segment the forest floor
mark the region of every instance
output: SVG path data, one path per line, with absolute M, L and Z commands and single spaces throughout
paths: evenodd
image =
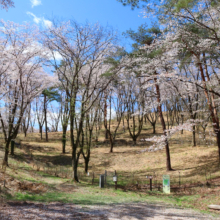
M 209 210 L 207 206 L 211 204 L 220 205 L 220 171 L 218 163 L 217 148 L 209 136 L 204 144 L 200 139 L 196 147 L 191 147 L 191 134 L 187 132 L 175 135 L 170 141 L 171 162 L 172 166 L 175 171 L 170 172 L 166 172 L 166 159 L 164 150 L 153 152 L 146 150 L 152 144 L 140 140 L 152 136 L 152 128 L 145 126 L 136 146 L 133 145 L 128 133 L 123 133 L 122 129 L 120 129 L 113 153 L 109 153 L 109 144 L 105 142 L 102 133 L 98 143 L 95 143 L 91 152 L 91 159 L 89 165 L 89 172 L 100 174 L 106 170 L 110 172 L 116 171 L 120 174 L 126 176 L 126 187 L 121 187 L 117 190 L 111 188 L 99 189 L 98 184 L 93 185 L 89 182 L 74 183 L 68 178 L 46 174 L 43 169 L 37 170 L 34 166 L 34 160 L 40 161 L 43 165 L 51 164 L 57 168 L 64 167 L 70 168 L 71 164 L 71 151 L 70 142 L 68 141 L 65 155 L 61 153 L 62 146 L 61 141 L 62 133 L 58 132 L 49 133 L 49 142 L 40 139 L 39 133 L 29 134 L 26 138 L 22 135 L 18 135 L 24 147 L 15 149 L 15 156 L 10 156 L 9 163 L 9 168 L 0 171 L 0 196 L 3 206 L 0 210 L 1 215 L 5 217 L 10 212 L 12 216 L 7 219 L 17 219 L 12 217 L 15 213 L 36 215 L 33 219 L 45 219 L 37 213 L 42 210 L 46 219 L 50 219 L 50 215 L 57 214 L 60 219 L 69 211 L 70 216 L 75 214 L 81 219 L 124 219 L 162 219 L 213 219 L 210 215 L 205 217 L 197 212 L 181 209 L 177 207 L 191 208 L 202 211 L 219 217 L 220 211 Z M 144 184 L 149 184 L 146 175 L 156 175 L 157 181 L 162 183 L 162 174 L 169 174 L 171 178 L 171 183 L 181 181 L 182 190 L 172 191 L 168 196 L 154 189 L 152 192 L 147 189 L 141 187 Z M 79 170 L 82 174 L 84 170 L 84 163 L 83 158 L 80 158 L 79 165 Z M 202 183 L 203 187 L 188 187 L 186 185 L 193 186 L 194 183 Z M 3 158 L 3 147 L 0 147 L 0 158 Z M 138 217 L 139 213 L 145 213 L 142 217 Z M 160 126 L 156 135 L 160 135 Z M 140 187 L 136 186 L 136 182 L 140 183 Z M 208 181 L 210 186 L 204 187 Z M 137 213 L 132 207 L 136 207 Z M 136 212 L 136 216 L 131 214 Z M 61 205 L 63 208 L 59 211 Z

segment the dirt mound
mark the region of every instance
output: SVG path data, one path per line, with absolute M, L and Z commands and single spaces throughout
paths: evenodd
M 45 186 L 43 184 L 39 183 L 33 183 L 26 181 L 22 182 L 19 182 L 18 185 L 18 189 L 23 191 L 27 191 L 31 192 L 38 193 L 46 192 L 47 190 Z
M 29 181 L 19 181 L 3 172 L 0 172 L 0 186 L 1 190 L 7 190 L 10 194 L 11 192 L 26 191 L 36 193 L 40 193 L 48 191 L 47 190 L 47 188 L 41 183 L 33 183 Z

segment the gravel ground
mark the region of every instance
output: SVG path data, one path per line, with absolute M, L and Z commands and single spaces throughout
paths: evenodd
M 205 215 L 192 210 L 186 209 L 182 209 L 162 204 L 133 203 L 125 204 L 98 205 L 85 205 L 83 206 L 71 204 L 53 203 L 45 204 L 28 202 L 9 202 L 6 204 L 0 206 L 0 220 L 41 220 L 49 219 L 70 220 L 72 219 L 77 220 L 86 219 L 103 220 L 114 220 L 118 219 L 123 220 L 136 220 L 138 219 L 143 220 L 147 219 L 148 220 L 155 219 L 159 220 L 166 219 L 173 219 L 196 220 L 201 219 L 203 220 L 220 219 L 220 218 L 215 218 L 209 215 Z

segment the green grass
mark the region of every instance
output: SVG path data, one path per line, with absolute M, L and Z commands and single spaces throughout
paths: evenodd
M 72 184 L 74 189 L 68 193 L 64 192 L 56 192 L 58 191 L 43 193 L 44 194 L 24 193 L 20 192 L 16 193 L 12 199 L 16 201 L 30 201 L 43 202 L 45 203 L 59 201 L 57 202 L 68 203 L 87 205 L 93 205 L 100 204 L 98 205 L 117 204 L 121 203 L 142 202 L 164 202 L 170 204 L 181 206 L 184 204 L 186 208 L 185 203 L 189 203 L 189 204 L 198 198 L 198 196 L 182 196 L 176 197 L 172 195 L 165 195 L 160 192 L 154 192 L 148 191 L 145 193 L 139 193 L 127 191 L 126 192 L 120 189 L 116 190 L 107 188 L 101 189 L 96 186 L 89 186 L 85 184 Z
M 82 184 L 76 186 L 77 188 L 75 191 L 67 193 L 61 192 L 50 192 L 42 194 L 20 193 L 16 193 L 13 198 L 13 200 L 18 201 L 28 201 L 48 203 L 51 202 L 57 202 L 77 204 L 84 205 L 106 205 L 126 203 L 143 203 L 141 202 L 150 203 L 165 203 L 169 205 L 187 208 L 193 208 L 192 203 L 198 199 L 199 195 L 180 196 L 166 195 L 160 192 L 155 192 L 147 191 L 145 194 L 141 193 L 129 192 L 125 192 L 121 190 L 107 189 L 101 189 L 95 186 L 89 186 Z M 203 213 L 211 214 L 214 216 L 218 216 L 208 211 L 203 211 Z M 198 209 L 195 210 L 199 211 Z
M 137 193 L 128 192 L 124 192 L 120 190 L 115 191 L 112 189 L 100 189 L 97 187 L 85 187 L 83 191 L 77 191 L 69 193 L 51 192 L 46 193 L 42 194 L 18 193 L 15 194 L 13 200 L 20 201 L 27 201 L 46 202 L 44 203 L 50 202 L 54 202 L 56 201 L 66 203 L 71 203 L 85 205 L 95 205 L 97 204 L 102 205 L 122 203 L 141 202 L 147 202 L 158 201 L 156 200 L 155 200 L 154 196 L 146 195 L 140 195 Z M 169 199 L 169 201 L 173 200 L 174 199 Z

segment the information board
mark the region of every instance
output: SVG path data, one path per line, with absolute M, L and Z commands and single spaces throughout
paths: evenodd
M 163 175 L 163 192 L 169 194 L 170 192 L 170 176 L 168 175 Z

